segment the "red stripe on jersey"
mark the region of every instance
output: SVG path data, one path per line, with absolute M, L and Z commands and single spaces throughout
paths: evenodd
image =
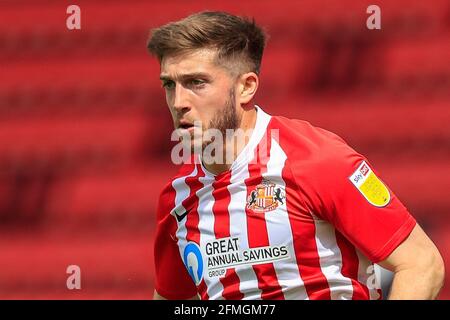
M 308 296 L 310 300 L 326 299 L 330 300 L 331 296 L 330 289 L 326 278 L 321 269 L 317 245 L 315 240 L 316 230 L 314 219 L 308 210 L 308 208 L 301 197 L 296 181 L 289 166 L 289 156 L 292 152 L 291 148 L 296 147 L 290 145 L 291 137 L 284 135 L 281 129 L 278 143 L 287 156 L 287 160 L 282 172 L 282 177 L 285 182 L 286 186 L 285 190 L 286 194 L 286 205 L 293 237 L 293 244 L 300 275 L 303 281 Z M 305 208 L 302 211 L 296 208 Z
M 296 211 L 296 207 L 301 206 L 307 208 L 301 202 L 298 191 L 293 179 L 292 174 L 288 166 L 284 166 L 282 175 L 286 185 L 286 204 L 293 237 L 293 243 L 299 272 L 304 284 L 308 296 L 310 300 L 325 299 L 331 300 L 330 289 L 326 278 L 321 269 L 317 246 L 315 240 L 316 230 L 313 217 L 307 212 L 301 213 Z
M 228 209 L 231 199 L 229 191 L 227 187 L 229 186 L 231 177 L 231 171 L 226 171 L 226 172 L 215 177 L 216 181 L 212 184 L 213 190 L 212 195 L 215 201 L 212 209 L 214 216 L 214 230 L 216 239 L 230 237 L 230 218 Z M 224 287 L 222 294 L 223 298 L 229 300 L 241 300 L 244 296 L 239 289 L 240 280 L 236 273 L 234 267 L 227 270 L 225 277 L 219 279 Z M 217 188 L 218 185 L 222 185 L 222 188 Z
M 217 239 L 231 236 L 230 235 L 230 218 L 228 208 L 231 198 L 227 187 L 229 184 L 231 175 L 230 171 L 227 171 L 215 177 L 215 182 L 213 182 L 212 187 L 213 188 L 212 195 L 214 199 L 214 203 L 212 208 L 214 216 L 214 232 Z M 221 184 L 223 188 L 218 188 Z
M 185 181 L 190 190 L 190 196 L 182 202 L 183 207 L 189 212 L 186 216 L 185 227 L 187 231 L 186 238 L 188 242 L 194 242 L 200 245 L 200 232 L 198 227 L 199 221 L 199 215 L 197 210 L 198 206 L 199 199 L 196 194 L 204 185 L 199 181 L 199 177 L 204 177 L 204 174 L 199 165 L 197 165 L 197 176 L 187 177 Z M 197 288 L 202 298 L 208 299 L 206 291 L 206 285 L 203 279 Z
M 200 295 L 201 300 L 209 300 L 209 297 L 207 293 L 207 286 L 204 280 L 202 280 L 198 287 L 198 291 Z
M 174 217 L 167 213 L 162 210 L 157 212 L 160 215 L 165 215 L 162 217 L 158 217 L 158 221 L 160 221 L 163 219 L 170 219 L 170 230 L 168 230 L 170 236 L 173 240 L 177 242 L 178 240 L 176 234 L 178 227 Z M 167 192 L 167 201 L 172 204 L 172 208 L 174 208 L 176 204 L 175 205 L 176 192 L 174 188 L 171 183 L 165 188 L 169 188 L 170 192 Z
M 381 289 L 376 289 L 379 295 L 379 299 L 377 300 L 382 300 L 383 298 L 383 294 Z
M 239 286 L 240 284 L 240 280 L 234 268 L 233 268 L 226 270 L 226 273 L 225 277 L 220 279 L 224 289 L 222 293 L 223 298 L 229 300 L 241 300 L 244 298 L 244 294 L 240 292 Z
M 266 264 L 254 265 L 253 266 L 258 282 L 258 286 L 261 291 L 261 298 L 273 300 L 277 299 L 282 300 L 284 297 L 282 290 L 279 284 L 274 266 L 272 263 L 264 263 Z M 267 171 L 267 161 L 269 157 L 270 149 L 270 140 L 267 135 L 267 130 L 259 145 L 258 143 L 255 152 L 255 157 L 257 157 L 257 162 L 251 161 L 248 167 L 249 176 L 245 181 L 247 189 L 247 194 L 249 194 L 249 189 L 253 189 L 263 181 L 261 175 Z M 270 244 L 268 236 L 268 232 L 264 213 L 258 212 L 254 212 L 246 207 L 247 227 L 248 242 L 250 248 L 269 246 Z
M 190 195 L 182 203 L 182 205 L 188 213 L 186 216 L 185 226 L 187 231 L 187 236 L 186 234 L 187 241 L 191 241 L 196 243 L 200 246 L 200 232 L 198 228 L 199 219 L 199 215 L 197 209 L 199 200 L 196 192 L 202 188 L 203 184 L 199 181 L 199 177 L 203 177 L 204 174 L 197 164 L 197 176 L 187 177 L 185 181 L 186 185 L 188 186 L 190 191 Z
M 370 299 L 369 291 L 367 286 L 353 279 L 358 279 L 358 274 L 359 260 L 355 248 L 339 231 L 335 230 L 336 240 L 341 253 L 342 259 L 342 267 L 341 271 L 342 275 L 346 277 L 351 279 L 353 288 L 353 300 L 365 300 Z

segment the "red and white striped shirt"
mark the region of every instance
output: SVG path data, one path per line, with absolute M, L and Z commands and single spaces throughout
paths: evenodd
M 155 244 L 155 290 L 167 299 L 186 299 L 198 294 L 203 299 L 381 299 L 381 292 L 375 278 L 373 264 L 385 259 L 409 234 L 417 222 L 392 192 L 379 178 L 367 159 L 353 150 L 337 135 L 303 121 L 269 115 L 257 106 L 257 121 L 250 139 L 229 170 L 217 175 L 208 172 L 201 163 L 184 164 L 177 175 L 163 190 L 160 196 L 157 215 L 158 222 Z

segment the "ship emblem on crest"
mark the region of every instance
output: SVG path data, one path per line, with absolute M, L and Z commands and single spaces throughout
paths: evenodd
M 286 197 L 281 187 L 276 186 L 276 185 L 268 180 L 263 179 L 263 181 L 254 188 L 251 192 L 247 199 L 247 209 L 250 209 L 256 212 L 266 212 L 271 211 L 277 208 L 279 204 L 284 204 L 284 200 Z

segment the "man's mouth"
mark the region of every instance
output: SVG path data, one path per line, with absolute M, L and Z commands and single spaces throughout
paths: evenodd
M 178 129 L 182 129 L 189 130 L 189 129 L 194 127 L 194 126 L 191 122 L 182 120 L 182 121 L 179 122 Z
M 180 127 L 178 128 L 183 129 L 188 129 L 194 126 L 191 124 L 183 124 L 178 126 Z

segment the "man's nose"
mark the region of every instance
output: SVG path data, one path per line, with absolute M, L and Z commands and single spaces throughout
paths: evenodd
M 175 92 L 173 108 L 177 110 L 179 112 L 184 113 L 190 110 L 190 106 L 188 103 L 187 94 L 188 96 L 187 90 L 181 85 L 177 84 L 175 88 Z

